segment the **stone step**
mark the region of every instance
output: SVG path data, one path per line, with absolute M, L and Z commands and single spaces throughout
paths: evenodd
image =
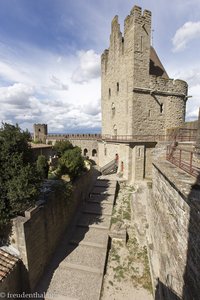
M 100 270 L 104 268 L 105 259 L 106 253 L 106 249 L 97 247 L 96 248 L 86 245 L 79 244 L 78 246 L 70 245 L 68 245 L 67 254 L 63 261 L 61 262 L 59 266 L 62 267 L 69 263 L 76 265 L 84 266 L 86 267 L 93 268 L 95 265 L 95 268 L 100 269 Z
M 75 227 L 73 232 L 68 239 L 64 239 L 61 243 L 61 249 L 57 250 L 57 255 L 63 259 L 55 262 L 59 265 L 54 271 L 49 287 L 48 287 L 46 300 L 48 300 L 48 295 L 52 294 L 54 300 L 99 300 L 101 290 L 108 245 L 110 223 L 113 205 L 114 204 L 116 187 L 116 181 L 112 181 L 105 179 L 97 180 L 91 194 L 84 207 L 82 212 L 78 215 Z
M 116 189 L 115 187 L 107 187 L 97 186 L 93 188 L 91 194 L 100 194 L 111 195 L 115 195 Z
M 72 269 L 79 270 L 87 272 L 90 272 L 99 274 L 103 274 L 100 269 L 94 267 L 90 267 L 77 264 L 71 263 L 64 263 L 60 265 L 60 268 Z
M 113 181 L 104 179 L 100 179 L 96 181 L 94 185 L 94 186 L 99 187 L 109 187 L 116 188 L 116 181 Z
M 84 242 L 89 243 L 94 243 L 100 246 L 106 247 L 107 246 L 108 232 L 105 232 L 104 228 L 103 230 L 99 228 L 88 228 L 77 226 L 72 237 L 71 241 L 75 241 L 76 243 L 80 243 Z
M 100 195 L 94 194 L 90 194 L 90 196 L 87 201 L 88 202 L 100 203 L 102 202 L 109 203 L 113 205 L 115 197 L 113 196 L 115 195 L 108 195 L 98 194 Z
M 103 203 L 93 203 L 89 202 L 91 203 L 86 204 L 83 210 L 84 213 L 94 214 L 105 215 L 111 216 L 112 214 L 112 206 L 110 205 L 105 204 L 107 203 L 101 204 Z
M 106 247 L 106 246 L 96 243 L 81 241 L 80 242 L 77 240 L 73 240 L 73 238 L 70 242 L 70 244 L 75 245 L 83 245 L 96 248 L 100 248 L 105 249 Z
M 78 221 L 78 225 L 84 226 L 87 227 L 102 228 L 109 229 L 110 223 L 110 216 L 102 216 L 94 214 L 90 214 L 84 213 L 84 214 L 82 213 L 79 220 Z
M 83 270 L 70 268 L 62 268 L 62 273 L 57 269 L 53 277 L 50 285 L 48 289 L 48 294 L 54 295 L 53 299 L 59 300 L 59 295 L 65 296 L 66 300 L 70 299 L 83 300 L 99 300 L 100 293 L 102 282 L 102 274 L 93 272 L 87 272 Z

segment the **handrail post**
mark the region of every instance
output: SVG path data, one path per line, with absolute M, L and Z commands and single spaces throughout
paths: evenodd
M 179 167 L 181 167 L 181 159 L 182 153 L 182 149 L 180 149 L 179 158 Z
M 190 174 L 192 174 L 192 164 L 193 156 L 193 152 L 191 152 L 190 155 Z

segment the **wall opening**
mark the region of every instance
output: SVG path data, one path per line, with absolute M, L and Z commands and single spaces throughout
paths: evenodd
M 111 97 L 111 89 L 109 87 L 109 97 Z
M 119 82 L 117 82 L 117 92 L 119 92 Z
M 114 117 L 115 113 L 115 106 L 113 102 L 111 106 L 112 113 L 112 117 Z
M 143 52 L 143 36 L 141 36 L 141 42 L 140 49 L 141 47 L 141 52 Z
M 97 156 L 97 150 L 95 149 L 92 150 L 92 156 L 94 156 L 92 157 Z
M 117 126 L 115 124 L 113 127 L 114 135 L 117 135 Z
M 83 152 L 84 156 L 87 156 L 88 151 L 86 147 Z
M 162 115 L 163 111 L 163 104 L 161 102 L 160 107 L 160 112 Z

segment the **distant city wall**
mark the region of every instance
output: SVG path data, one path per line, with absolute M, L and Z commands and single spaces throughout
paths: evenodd
M 13 235 L 11 239 L 14 247 L 15 247 L 19 250 L 22 260 L 28 271 L 29 282 L 31 290 L 36 286 L 50 260 L 61 237 L 72 219 L 78 204 L 88 196 L 93 184 L 99 174 L 95 169 L 91 169 L 90 171 L 77 180 L 73 186 L 73 193 L 71 199 L 66 199 L 61 191 L 62 195 L 58 192 L 50 192 L 48 196 L 44 195 L 45 199 L 45 202 L 39 204 L 35 207 L 25 212 L 25 217 L 18 217 L 13 220 Z
M 52 134 L 47 136 L 47 140 L 46 141 L 47 143 L 52 142 L 53 146 L 54 145 L 56 141 L 67 140 L 68 140 L 74 145 L 72 146 L 77 146 L 81 148 L 83 157 L 84 156 L 88 156 L 91 160 L 92 158 L 97 164 L 98 162 L 98 139 L 102 138 L 100 134 L 67 134 L 63 135 L 59 134 Z

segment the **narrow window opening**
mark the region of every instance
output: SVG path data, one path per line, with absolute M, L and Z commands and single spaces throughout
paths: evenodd
M 148 115 L 150 118 L 151 116 L 151 110 L 149 110 Z
M 115 106 L 113 102 L 111 107 L 112 113 L 112 117 L 114 117 L 115 113 Z
M 113 127 L 114 135 L 117 135 L 117 126 L 115 124 Z
M 104 148 L 104 155 L 107 156 L 107 148 Z
M 160 112 L 162 115 L 163 111 L 163 104 L 160 104 Z
M 143 37 L 141 35 L 141 43 L 140 47 L 141 49 L 141 53 L 143 50 Z
M 111 89 L 109 87 L 109 97 L 111 97 Z
M 117 92 L 119 92 L 119 82 L 117 82 Z

